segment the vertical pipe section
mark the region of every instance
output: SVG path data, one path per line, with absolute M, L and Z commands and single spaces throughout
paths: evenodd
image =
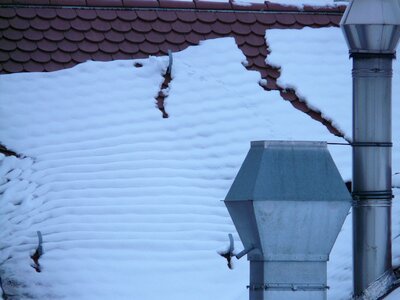
M 383 276 L 392 275 L 391 254 L 391 201 L 392 197 L 391 180 L 391 148 L 392 144 L 391 123 L 391 98 L 392 64 L 393 55 L 381 54 L 367 54 L 353 53 L 353 188 L 353 254 L 354 292 L 355 296 L 361 295 L 370 285 Z

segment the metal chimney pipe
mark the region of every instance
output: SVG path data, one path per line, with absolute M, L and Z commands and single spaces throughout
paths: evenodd
M 353 279 L 354 295 L 356 299 L 376 299 L 387 291 L 393 283 L 394 279 L 391 262 L 391 201 L 392 197 L 391 180 L 391 149 L 392 145 L 391 130 L 391 102 L 392 62 L 400 35 L 400 0 L 354 0 L 349 4 L 341 22 L 341 26 L 350 50 L 350 56 L 353 60 L 353 201 Z

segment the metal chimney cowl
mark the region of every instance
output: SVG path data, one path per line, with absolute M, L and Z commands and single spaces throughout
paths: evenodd
M 249 292 L 251 300 L 304 299 L 326 299 L 327 279 L 327 263 L 329 255 L 351 205 L 351 197 L 330 155 L 325 142 L 261 141 L 251 143 L 251 147 L 226 197 L 225 202 L 245 249 L 250 250 L 247 255 L 250 262 L 250 279 Z
M 400 0 L 352 0 L 341 20 L 341 26 L 347 43 L 351 53 L 394 53 L 400 37 Z

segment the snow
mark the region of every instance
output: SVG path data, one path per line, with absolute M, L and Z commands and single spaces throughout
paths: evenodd
M 169 299 L 193 299 L 216 298 L 224 300 L 243 299 L 247 293 L 248 273 L 246 260 L 234 261 L 234 271 L 228 269 L 225 260 L 216 253 L 228 245 L 228 233 L 234 233 L 238 252 L 241 244 L 222 201 L 249 147 L 249 140 L 272 139 L 321 140 L 342 141 L 329 133 L 325 127 L 283 101 L 278 92 L 266 92 L 259 86 L 260 74 L 246 70 L 241 63 L 245 58 L 231 38 L 208 41 L 174 55 L 173 77 L 166 100 L 166 109 L 171 118 L 163 119 L 155 106 L 155 98 L 161 86 L 168 61 L 165 57 L 140 60 L 144 67 L 134 68 L 134 61 L 88 62 L 60 72 L 4 75 L 0 77 L 0 87 L 2 91 L 0 141 L 25 158 L 2 157 L 1 171 L 9 177 L 1 186 L 6 191 L 1 197 L 0 215 L 1 233 L 1 274 L 7 294 L 18 293 L 22 299 L 33 297 L 37 299 L 132 299 L 156 299 L 160 290 Z M 44 254 L 39 261 L 42 273 L 35 273 L 30 258 L 37 246 L 37 230 L 42 231 Z
M 346 134 L 347 139 L 351 140 L 352 124 L 352 84 L 351 80 L 352 62 L 348 55 L 348 50 L 341 30 L 332 27 L 319 29 L 307 28 L 299 30 L 281 30 L 277 29 L 267 30 L 266 37 L 271 53 L 266 60 L 269 64 L 281 67 L 281 75 L 277 82 L 282 86 L 295 88 L 297 94 L 306 101 L 309 106 L 320 110 L 325 117 L 331 121 Z M 393 65 L 394 70 L 392 103 L 393 127 L 393 172 L 400 172 L 400 123 L 397 117 L 400 113 L 400 61 L 395 61 Z M 324 76 L 316 76 L 316 74 L 324 74 Z M 286 46 L 290 43 L 290 47 Z
M 0 156 L 0 203 L 0 241 L 0 274 L 6 294 L 16 294 L 21 299 L 132 299 L 153 300 L 161 297 L 166 300 L 206 299 L 237 300 L 247 298 L 248 262 L 244 259 L 234 262 L 234 270 L 229 270 L 224 259 L 216 253 L 229 245 L 228 233 L 234 233 L 236 251 L 243 250 L 227 211 L 222 202 L 249 148 L 249 141 L 269 139 L 344 141 L 331 135 L 324 126 L 294 108 L 275 91 L 267 92 L 260 87 L 261 78 L 259 73 L 246 70 L 241 63 L 245 59 L 232 38 L 210 40 L 174 54 L 173 76 L 166 101 L 166 110 L 171 118 L 164 119 L 154 105 L 169 61 L 166 57 L 110 62 L 87 62 L 70 69 L 49 73 L 12 74 L 0 76 L 1 99 L 0 104 L 0 142 L 20 154 L 20 158 Z M 348 299 L 351 292 L 351 219 L 350 214 L 332 251 L 328 265 L 329 299 Z M 306 75 L 316 70 L 309 66 L 295 81 L 300 92 L 343 128 L 349 111 L 335 112 L 338 107 L 320 103 L 307 88 Z M 328 146 L 343 177 L 349 180 L 351 173 L 351 149 L 347 146 Z M 42 232 L 44 253 L 40 260 L 41 273 L 34 272 L 31 256 L 38 245 L 37 230 Z M 400 233 L 400 223 L 393 217 L 394 263 L 400 264 L 400 248 L 397 241 Z M 282 81 L 292 60 L 282 61 L 272 53 L 271 61 L 282 64 Z M 267 31 L 267 38 L 274 53 L 277 45 Z M 400 205 L 394 200 L 393 215 L 400 215 Z M 323 42 L 312 46 L 327 50 L 329 44 Z M 293 55 L 297 55 L 296 41 L 290 41 Z M 282 30 L 278 32 L 284 38 L 290 30 Z M 341 76 L 351 78 L 338 67 Z M 396 199 L 400 196 L 400 189 L 395 189 Z M 142 68 L 134 67 L 135 62 L 141 62 Z M 315 30 L 316 34 L 324 35 L 325 31 Z M 294 31 L 300 36 L 307 31 Z

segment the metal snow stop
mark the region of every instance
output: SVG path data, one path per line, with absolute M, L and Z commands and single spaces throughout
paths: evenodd
M 329 255 L 351 205 L 351 197 L 329 153 L 325 142 L 265 141 L 251 142 L 251 147 L 224 201 L 245 248 L 250 264 L 250 279 L 249 290 L 250 300 L 300 300 L 307 299 L 311 300 L 326 299 L 327 281 L 327 263 Z

